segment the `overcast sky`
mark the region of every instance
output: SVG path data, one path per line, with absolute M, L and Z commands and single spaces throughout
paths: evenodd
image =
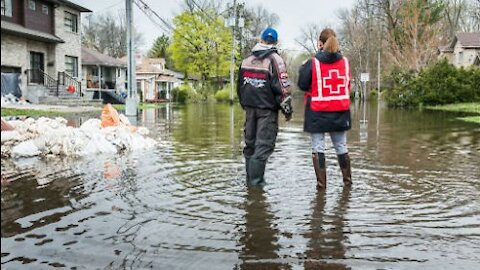
M 295 49 L 300 49 L 295 43 L 294 39 L 300 35 L 301 28 L 309 23 L 314 23 L 318 24 L 322 27 L 327 24 L 333 27 L 338 26 L 338 10 L 351 7 L 356 0 L 338 0 L 336 1 L 328 0 L 243 0 L 249 6 L 261 5 L 268 10 L 277 14 L 280 18 L 280 22 L 277 28 L 279 35 L 279 39 L 282 44 L 282 48 Z M 143 33 L 144 43 L 140 49 L 146 51 L 150 48 L 155 38 L 164 32 L 156 26 L 135 6 L 134 19 L 136 27 Z M 91 10 L 95 13 L 106 13 L 111 12 L 115 13 L 121 9 L 125 10 L 125 0 L 70 0 Z M 143 0 L 162 17 L 170 21 L 174 15 L 180 13 L 182 0 Z

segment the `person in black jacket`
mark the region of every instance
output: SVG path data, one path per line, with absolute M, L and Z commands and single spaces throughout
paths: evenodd
M 264 174 L 267 160 L 274 150 L 278 128 L 278 112 L 281 108 L 288 122 L 291 118 L 292 112 L 291 107 L 287 101 L 290 94 L 288 90 L 290 84 L 285 63 L 279 55 L 275 46 L 278 40 L 278 33 L 272 28 L 268 28 L 263 31 L 261 38 L 261 42 L 257 43 L 252 50 L 252 55 L 243 60 L 238 74 L 237 93 L 242 107 L 246 113 L 246 119 L 244 128 L 245 138 L 245 146 L 243 151 L 246 162 L 247 183 L 250 185 L 257 185 L 261 186 L 265 185 Z
M 344 186 L 352 186 L 350 158 L 348 153 L 346 131 L 351 128 L 351 117 L 349 108 L 350 102 L 350 73 L 348 61 L 340 52 L 340 48 L 335 33 L 332 29 L 327 28 L 322 31 L 319 37 L 318 44 L 318 51 L 316 55 L 301 66 L 299 71 L 298 86 L 301 90 L 306 91 L 305 108 L 304 131 L 311 133 L 312 153 L 312 159 L 317 181 L 317 187 L 325 190 L 327 182 L 326 177 L 325 152 L 325 133 L 329 133 L 336 151 L 343 178 Z

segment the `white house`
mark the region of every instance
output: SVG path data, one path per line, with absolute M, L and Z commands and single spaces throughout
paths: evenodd
M 458 33 L 450 44 L 443 46 L 439 48 L 439 57 L 443 57 L 447 58 L 450 63 L 458 67 L 465 67 L 475 65 L 480 65 L 478 58 L 480 54 L 480 32 L 465 32 L 461 33 Z
M 183 82 L 176 78 L 173 72 L 165 68 L 165 59 L 161 58 L 143 58 L 137 62 L 136 72 L 137 86 L 137 90 L 142 93 L 143 101 L 159 101 L 161 100 L 170 101 L 172 97 L 171 93 L 175 85 L 179 85 Z

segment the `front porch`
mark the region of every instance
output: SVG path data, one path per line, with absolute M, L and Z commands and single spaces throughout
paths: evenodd
M 125 85 L 121 85 L 121 82 L 116 78 L 118 78 L 117 74 L 120 74 L 122 70 L 118 68 L 114 67 L 94 66 L 85 66 L 84 70 L 86 85 L 86 91 L 100 90 L 104 89 L 105 90 L 114 90 L 120 92 L 124 92 Z

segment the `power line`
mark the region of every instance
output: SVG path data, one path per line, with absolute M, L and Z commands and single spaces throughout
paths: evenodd
M 161 17 L 142 0 L 134 0 L 134 2 L 141 11 L 145 13 L 150 20 L 158 26 L 164 31 L 168 33 L 171 33 L 174 29 L 174 27 L 168 22 Z M 153 19 L 153 16 L 157 18 L 164 26 L 163 26 Z
M 139 8 L 153 23 L 159 27 L 165 32 L 170 35 L 173 35 L 175 29 L 168 21 L 164 19 L 156 12 L 143 0 L 133 0 L 133 1 Z M 197 47 L 195 44 L 192 40 L 192 39 L 184 35 L 177 31 L 176 34 L 179 35 L 182 39 L 186 41 L 195 48 Z M 162 24 L 155 20 L 155 18 L 159 20 Z
M 113 4 L 99 10 L 97 10 L 96 9 L 95 14 L 100 13 L 102 13 L 106 11 L 110 11 L 110 9 L 114 7 L 123 3 L 124 3 L 124 0 L 119 0 L 121 1 L 118 1 Z
M 210 22 L 215 22 L 216 20 L 215 18 L 211 17 L 211 15 L 206 12 L 195 0 L 190 0 L 200 11 L 210 19 Z

